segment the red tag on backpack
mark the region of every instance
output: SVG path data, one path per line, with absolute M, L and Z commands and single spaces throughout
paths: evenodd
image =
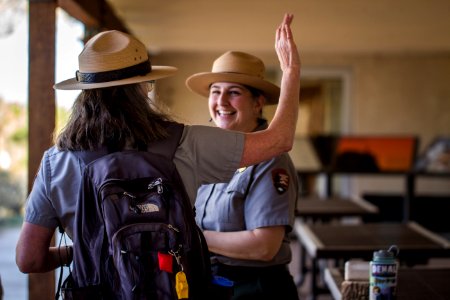
M 158 253 L 158 258 L 159 266 L 160 270 L 165 271 L 171 273 L 173 272 L 173 257 L 172 255 L 159 252 Z

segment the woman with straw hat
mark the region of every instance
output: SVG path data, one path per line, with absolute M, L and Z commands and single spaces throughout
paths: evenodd
M 296 286 L 287 266 L 291 259 L 291 253 L 288 233 L 292 230 L 294 219 L 294 212 L 298 189 L 296 171 L 288 154 L 284 153 L 273 158 L 252 166 L 238 169 L 230 182 L 202 185 L 199 190 L 195 204 L 197 223 L 204 233 L 211 255 L 211 259 L 214 275 L 227 278 L 234 282 L 233 300 L 256 299 L 275 299 L 282 295 L 282 299 L 299 299 Z M 192 91 L 208 98 L 208 102 L 211 119 L 220 128 L 248 133 L 261 131 L 268 127 L 267 120 L 261 116 L 264 104 L 277 104 L 280 94 L 280 87 L 264 79 L 265 65 L 259 58 L 246 53 L 235 51 L 228 51 L 214 61 L 212 71 L 192 75 L 186 81 L 187 87 Z
M 16 261 L 20 270 L 25 273 L 46 272 L 71 261 L 70 251 L 59 251 L 58 247 L 49 247 L 55 229 L 60 224 L 72 238 L 75 209 L 83 168 L 74 151 L 94 151 L 100 149 L 119 150 L 144 148 L 152 142 L 166 138 L 168 133 L 166 125 L 170 118 L 149 105 L 148 92 L 148 82 L 173 75 L 177 68 L 151 65 L 145 46 L 132 36 L 118 31 L 107 31 L 98 34 L 88 41 L 79 56 L 79 69 L 74 78 L 55 84 L 55 89 L 82 89 L 75 103 L 67 125 L 56 139 L 56 145 L 45 152 L 26 205 L 25 218 L 16 249 Z M 229 180 L 237 168 L 255 164 L 290 150 L 292 146 L 298 111 L 300 60 L 290 27 L 292 15 L 286 14 L 276 33 L 275 46 L 284 75 L 279 105 L 274 119 L 268 129 L 255 133 L 246 134 L 203 126 L 185 126 L 179 146 L 175 154 L 174 162 L 190 197 L 193 201 L 200 183 L 211 183 Z

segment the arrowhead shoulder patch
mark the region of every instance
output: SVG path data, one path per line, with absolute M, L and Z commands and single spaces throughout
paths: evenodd
M 272 181 L 273 185 L 277 192 L 280 195 L 286 192 L 289 187 L 290 181 L 289 175 L 285 169 L 275 169 L 273 170 L 272 171 Z

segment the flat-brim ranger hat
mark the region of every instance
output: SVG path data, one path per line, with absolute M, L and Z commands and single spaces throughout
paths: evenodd
M 243 52 L 233 51 L 228 51 L 216 59 L 213 64 L 211 72 L 198 73 L 191 76 L 186 80 L 186 85 L 190 90 L 203 96 L 208 98 L 210 85 L 216 82 L 234 82 L 252 87 L 262 91 L 266 99 L 266 104 L 276 104 L 278 101 L 280 92 L 280 88 L 276 85 L 264 79 L 265 69 L 264 63 L 258 58 L 252 55 Z
M 76 77 L 58 83 L 54 85 L 54 89 L 67 90 L 77 90 L 92 89 L 124 85 L 149 81 L 171 76 L 178 70 L 174 67 L 166 66 L 152 66 L 148 56 L 147 49 L 140 41 L 128 34 L 115 30 L 100 32 L 90 39 L 86 44 L 83 50 L 79 55 L 78 59 L 79 63 L 79 69 L 76 73 Z

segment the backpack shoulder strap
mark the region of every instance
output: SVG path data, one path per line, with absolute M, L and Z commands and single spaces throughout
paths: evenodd
M 85 166 L 89 164 L 91 162 L 103 156 L 108 154 L 109 152 L 106 147 L 93 151 L 73 151 L 72 153 L 85 164 Z
M 147 150 L 152 153 L 162 155 L 170 159 L 173 159 L 184 129 L 184 125 L 180 123 L 172 122 L 166 122 L 167 126 L 166 127 L 168 135 L 168 138 L 163 139 L 155 142 L 150 145 Z M 98 150 L 92 151 L 73 151 L 73 154 L 77 157 L 87 165 L 91 162 L 112 152 L 105 147 Z
M 167 122 L 167 128 L 168 137 L 164 139 L 157 141 L 148 146 L 148 151 L 152 153 L 161 155 L 171 160 L 173 159 L 181 138 L 184 129 L 184 125 L 180 123 L 172 122 Z

